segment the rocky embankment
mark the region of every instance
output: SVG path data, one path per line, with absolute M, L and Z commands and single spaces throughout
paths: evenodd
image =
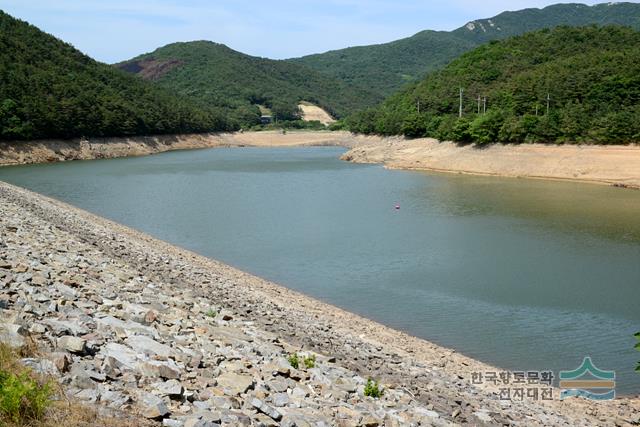
M 640 404 L 636 398 L 596 404 L 579 400 L 538 402 L 500 401 L 494 385 L 472 384 L 472 373 L 496 369 L 419 339 L 414 338 L 229 267 L 48 198 L 0 182 L 0 339 L 18 347 L 31 338 L 42 348 L 42 358 L 25 360 L 29 365 L 58 377 L 69 397 L 96 406 L 106 413 L 126 413 L 160 425 L 194 427 L 223 425 L 302 426 L 403 426 L 468 424 L 483 425 L 636 425 L 640 420 Z M 363 395 L 368 377 L 379 380 L 384 393 L 377 399 Z M 297 368 L 289 358 L 296 353 L 299 357 Z

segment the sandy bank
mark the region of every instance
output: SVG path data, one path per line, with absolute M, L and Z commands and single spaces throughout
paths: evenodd
M 185 353 L 202 352 L 204 365 L 182 366 L 183 355 L 164 362 L 185 370 L 185 389 L 203 388 L 206 393 L 193 395 L 196 400 L 224 396 L 225 389 L 216 388 L 216 378 L 210 378 L 212 367 L 218 366 L 214 372 L 226 379 L 228 369 L 253 378 L 255 388 L 236 395 L 243 405 L 256 399 L 276 406 L 276 397 L 269 387 L 276 387 L 270 374 L 274 361 L 297 349 L 319 353 L 320 371 L 311 371 L 289 387 L 311 387 L 308 395 L 301 397 L 304 407 L 286 406 L 277 408 L 287 416 L 317 417 L 330 412 L 333 421 L 343 418 L 347 425 L 362 425 L 350 419 L 373 414 L 385 423 L 371 425 L 407 425 L 387 423 L 387 416 L 418 414 L 431 425 L 464 424 L 485 425 L 631 425 L 640 421 L 640 402 L 637 398 L 595 403 L 579 400 L 557 401 L 500 401 L 497 387 L 489 383 L 473 384 L 472 373 L 499 370 L 450 350 L 386 327 L 220 263 L 174 246 L 65 204 L 0 182 L 1 227 L 5 242 L 0 247 L 17 249 L 5 250 L 12 277 L 2 285 L 14 296 L 8 305 L 15 323 L 20 319 L 33 323 L 33 313 L 47 312 L 50 303 L 40 295 L 51 291 L 50 299 L 59 298 L 55 292 L 63 293 L 67 309 L 43 315 L 58 318 L 54 325 L 81 317 L 90 331 L 92 322 L 103 323 L 102 316 L 116 317 L 139 329 L 137 322 L 152 307 L 160 317 L 151 326 L 157 329 L 165 345 Z M 360 379 L 371 376 L 381 380 L 398 400 L 384 402 L 385 414 L 375 415 L 377 403 L 359 399 L 354 382 L 356 373 Z M 116 336 L 88 334 L 84 339 L 104 352 L 122 339 L 116 330 Z M 132 384 L 124 382 L 120 393 L 137 396 L 158 386 L 142 381 L 131 391 Z M 40 270 L 26 276 L 18 271 L 35 266 L 48 270 L 48 275 L 36 283 Z M 224 316 L 211 324 L 204 313 L 211 304 Z M 37 290 L 58 274 L 69 276 L 64 283 Z M 334 380 L 323 383 L 325 377 L 339 371 L 344 387 Z M 94 366 L 94 361 L 79 357 L 77 363 Z M 247 417 L 260 416 L 250 406 L 246 411 Z M 185 408 L 172 405 L 172 416 Z M 298 410 L 316 408 L 313 414 Z M 115 376 L 112 386 L 123 377 Z M 236 335 L 228 339 L 231 328 Z M 43 264 L 40 257 L 50 258 Z M 14 272 L 14 264 L 22 268 Z
M 240 146 L 273 147 L 284 146 L 338 146 L 353 147 L 360 138 L 355 138 L 346 132 L 288 132 L 284 134 L 274 131 L 261 132 L 154 136 L 146 137 L 110 138 L 100 138 L 65 140 L 49 140 L 0 142 L 0 165 L 10 165 L 122 157 L 146 155 L 174 150 Z
M 244 146 L 255 147 L 338 146 L 351 149 L 342 156 L 343 160 L 361 163 L 381 163 L 390 168 L 440 171 L 444 172 L 517 177 L 570 180 L 640 188 L 640 146 L 544 145 L 540 144 L 502 145 L 498 144 L 480 148 L 470 145 L 462 146 L 448 142 L 440 142 L 428 138 L 408 140 L 403 138 L 354 135 L 347 132 L 290 131 L 284 134 L 278 131 L 223 134 L 174 135 L 148 137 L 79 139 L 66 141 L 60 140 L 46 140 L 23 142 L 0 142 L 0 165 L 10 165 L 148 155 L 173 150 Z
M 631 187 L 640 188 L 640 146 L 552 145 L 533 144 L 511 145 L 496 144 L 485 147 L 478 147 L 471 145 L 461 146 L 453 143 L 424 138 L 409 140 L 401 138 L 392 138 L 380 139 L 370 138 L 366 144 L 360 144 L 341 157 L 345 160 L 361 163 L 381 163 L 390 168 L 427 170 L 485 175 L 570 180 L 608 184 L 618 184 Z

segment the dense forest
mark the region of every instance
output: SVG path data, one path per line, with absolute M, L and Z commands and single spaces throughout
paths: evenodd
M 537 30 L 559 26 L 584 26 L 594 24 L 603 25 L 612 24 L 628 26 L 640 30 L 640 4 L 625 2 L 619 3 L 607 3 L 591 6 L 580 4 L 557 4 L 541 9 L 528 9 L 512 12 L 504 12 L 492 18 L 473 21 L 451 32 L 441 31 L 423 31 L 411 37 L 384 44 L 354 47 L 289 60 L 304 65 L 348 83 L 363 86 L 383 96 L 390 96 L 408 83 L 421 80 L 429 73 L 438 70 L 462 54 L 492 40 L 499 40 Z
M 202 108 L 185 99 L 112 67 L 95 61 L 63 42 L 22 21 L 15 19 L 0 11 L 0 138 L 5 140 L 49 138 L 66 138 L 84 136 L 116 136 L 198 132 L 233 129 L 234 125 L 226 120 L 222 112 L 212 108 Z
M 269 108 L 278 120 L 295 120 L 298 113 L 297 106 L 300 101 L 307 101 L 319 105 L 335 117 L 341 117 L 349 113 L 382 101 L 382 97 L 376 96 L 369 91 L 348 85 L 303 66 L 287 62 L 249 56 L 233 50 L 224 45 L 206 41 L 191 42 L 170 44 L 154 51 L 117 65 L 121 69 L 135 73 L 162 86 L 208 106 L 213 105 L 225 109 L 233 119 L 247 125 L 259 123 L 260 114 L 259 105 Z
M 577 28 L 563 27 L 535 32 L 502 41 L 494 41 L 462 56 L 444 68 L 390 98 L 378 107 L 352 115 L 346 122 L 352 131 L 364 133 L 403 134 L 412 137 L 430 136 L 443 140 L 481 143 L 564 142 L 625 143 L 640 140 L 640 33 L 627 27 L 591 27 Z M 462 89 L 462 117 L 460 117 L 460 89 Z

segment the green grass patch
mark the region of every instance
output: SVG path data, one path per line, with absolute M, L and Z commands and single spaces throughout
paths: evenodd
M 316 364 L 316 356 L 314 355 L 310 355 L 312 356 L 304 357 L 303 361 L 306 368 L 309 369 L 314 368 Z
M 376 398 L 380 398 L 382 396 L 383 392 L 379 386 L 379 383 L 369 378 L 365 386 L 364 391 L 364 395 L 368 397 Z
M 288 360 L 290 364 L 294 369 L 298 369 L 299 367 L 300 361 L 297 353 L 293 353 L 295 354 L 291 354 L 288 358 Z
M 14 351 L 4 344 L 0 344 L 0 425 L 10 424 L 19 425 L 29 425 L 36 421 L 42 420 L 48 407 L 51 406 L 54 390 L 52 381 L 35 375 L 31 370 L 23 366 L 18 362 L 19 356 Z

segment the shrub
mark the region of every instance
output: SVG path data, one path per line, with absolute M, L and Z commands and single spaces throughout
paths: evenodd
M 209 309 L 205 314 L 207 317 L 214 318 L 217 316 L 217 312 L 212 309 Z
M 500 129 L 502 128 L 504 120 L 501 112 L 496 110 L 490 110 L 487 114 L 479 116 L 471 122 L 469 132 L 473 141 L 479 144 L 485 144 L 497 142 Z
M 51 404 L 54 392 L 51 380 L 41 380 L 28 369 L 20 365 L 17 354 L 6 345 L 0 343 L 0 425 L 7 423 L 14 423 L 20 425 L 25 425 L 43 418 L 46 410 Z
M 369 378 L 365 386 L 364 391 L 364 395 L 368 397 L 376 398 L 380 398 L 381 397 L 383 393 L 379 386 L 378 382 L 374 381 L 370 378 Z
M 50 383 L 46 382 L 42 384 L 32 377 L 28 371 L 24 371 L 19 374 L 14 374 L 0 369 L 0 412 L 3 418 L 7 418 L 16 423 L 32 420 L 40 420 L 43 416 L 46 409 L 51 404 L 52 388 Z
M 640 351 L 640 333 L 639 331 L 636 335 L 636 337 L 638 340 L 638 342 L 636 344 L 636 350 Z M 636 372 L 640 372 L 640 362 L 638 362 L 638 366 L 636 366 Z
M 316 357 L 315 355 L 310 355 L 312 356 L 304 357 L 303 361 L 306 368 L 309 369 L 313 368 L 315 367 Z
M 299 367 L 299 358 L 296 352 L 288 357 L 288 360 L 290 364 L 294 369 L 298 369 Z
M 451 132 L 451 140 L 458 142 L 470 142 L 471 140 L 470 125 L 470 121 L 466 118 L 458 118 L 453 125 Z

